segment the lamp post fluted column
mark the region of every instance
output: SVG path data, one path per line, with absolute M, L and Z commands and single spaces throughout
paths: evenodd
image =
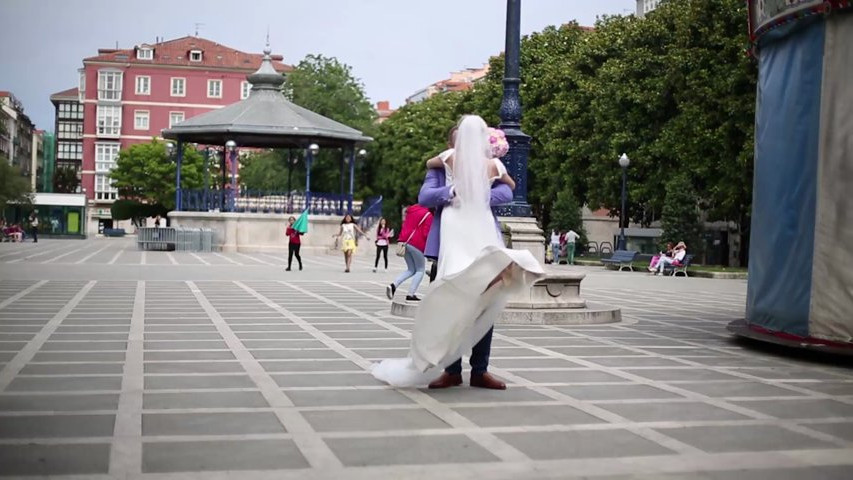
M 521 0 L 507 0 L 506 34 L 505 39 L 505 73 L 503 81 L 503 96 L 499 113 L 501 120 L 499 127 L 505 132 L 509 147 L 509 151 L 503 159 L 510 175 L 516 183 L 512 204 L 495 208 L 500 216 L 519 217 L 531 217 L 531 209 L 527 199 L 527 165 L 531 138 L 521 130 L 522 107 L 519 94 L 520 76 L 520 14 Z

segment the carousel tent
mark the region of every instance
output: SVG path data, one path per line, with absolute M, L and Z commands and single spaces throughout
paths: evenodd
M 754 50 L 759 66 L 756 119 L 754 187 L 746 316 L 745 321 L 733 323 L 730 329 L 741 335 L 777 342 L 853 352 L 853 180 L 853 47 L 853 12 L 850 1 L 750 2 L 750 26 Z

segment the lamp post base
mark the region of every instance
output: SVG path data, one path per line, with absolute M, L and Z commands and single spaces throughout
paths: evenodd
M 537 260 L 544 264 L 545 256 L 545 240 L 544 231 L 539 227 L 535 218 L 530 216 L 513 216 L 509 217 L 499 217 L 504 240 L 508 248 L 519 250 L 529 250 Z

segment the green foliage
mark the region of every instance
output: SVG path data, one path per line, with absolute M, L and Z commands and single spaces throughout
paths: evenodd
M 366 95 L 363 84 L 353 75 L 351 67 L 332 57 L 328 57 L 318 54 L 309 54 L 287 75 L 283 88 L 285 93 L 294 103 L 346 125 L 359 130 L 368 136 L 372 136 L 375 129 L 374 121 L 376 113 Z M 315 157 L 311 173 L 311 190 L 318 192 L 338 192 L 340 188 L 342 159 L 342 152 L 337 149 L 322 149 L 320 153 Z M 368 181 L 374 174 L 369 162 L 359 161 L 356 165 L 356 176 L 361 180 L 356 183 L 360 189 L 359 196 L 365 197 L 373 195 Z M 297 183 L 295 170 L 293 181 L 294 188 L 304 188 L 304 161 L 297 164 L 303 171 L 301 180 Z M 349 172 L 344 167 L 345 189 L 348 189 Z M 281 178 L 280 170 L 273 170 L 277 179 Z
M 295 164 L 291 163 L 292 170 L 291 175 L 290 188 L 300 190 L 304 189 L 304 162 L 301 162 L 301 152 L 292 149 L 289 156 L 288 150 L 270 150 L 261 152 L 253 153 L 241 158 L 240 173 L 240 182 L 251 190 L 258 190 L 283 192 L 288 190 L 288 159 L 296 160 Z
M 150 204 L 159 204 L 169 210 L 175 209 L 175 190 L 176 168 L 175 160 L 168 155 L 164 143 L 153 139 L 151 142 L 133 145 L 119 152 L 115 168 L 109 173 L 114 185 L 119 190 L 119 194 L 124 198 L 133 199 Z M 185 145 L 182 164 L 181 187 L 189 189 L 197 189 L 203 187 L 203 156 L 190 145 Z
M 54 192 L 59 193 L 75 193 L 80 185 L 80 181 L 77 174 L 77 170 L 72 167 L 58 167 L 54 173 L 53 182 Z
M 616 16 L 600 18 L 592 33 L 572 24 L 549 28 L 521 39 L 523 130 L 532 137 L 528 174 L 530 204 L 543 225 L 551 225 L 552 206 L 562 190 L 570 192 L 579 204 L 619 212 L 622 173 L 616 161 L 624 151 L 632 159 L 628 172 L 628 217 L 647 225 L 660 218 L 666 197 L 666 182 L 676 174 L 685 174 L 708 221 L 729 220 L 748 228 L 752 174 L 756 65 L 746 54 L 746 4 L 740 0 L 687 0 L 664 3 L 644 18 Z M 371 154 L 377 170 L 372 183 L 386 198 L 386 214 L 399 216 L 400 207 L 414 201 L 423 173 L 422 160 L 444 148 L 444 131 L 464 113 L 478 113 L 491 125 L 496 125 L 502 90 L 503 56 L 491 58 L 491 71 L 473 90 L 460 94 L 444 94 L 415 105 L 404 106 L 379 127 Z
M 701 229 L 701 225 L 699 220 L 697 196 L 686 174 L 679 174 L 672 177 L 666 184 L 666 194 L 662 212 L 661 224 L 663 229 L 663 234 L 661 239 L 663 243 L 670 242 L 677 243 L 682 240 L 690 247 L 697 248 Z
M 0 213 L 5 211 L 7 204 L 11 203 L 15 203 L 26 206 L 31 203 L 31 185 L 27 178 L 23 176 L 18 168 L 11 165 L 5 156 L 0 155 Z
M 118 199 L 111 205 L 111 218 L 115 220 L 126 220 L 139 217 L 139 209 L 143 204 L 135 200 L 122 199 Z

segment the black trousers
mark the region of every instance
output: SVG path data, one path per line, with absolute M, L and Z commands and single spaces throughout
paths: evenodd
M 34 243 L 37 242 L 38 242 L 38 228 L 36 227 L 31 227 L 31 234 L 33 238 Z
M 491 328 L 477 344 L 473 348 L 469 361 L 472 368 L 471 373 L 475 375 L 481 375 L 487 372 L 489 362 L 493 328 Z M 452 374 L 461 374 L 462 370 L 462 363 L 460 358 L 445 369 L 445 372 Z
M 388 251 L 389 247 L 386 245 L 381 246 L 377 245 L 375 263 L 374 268 L 378 267 L 379 262 L 380 258 L 380 255 L 384 255 L 384 262 L 386 271 L 388 267 Z
M 302 269 L 302 263 L 300 253 L 301 244 L 297 243 L 298 244 L 290 243 L 289 242 L 288 263 L 288 269 L 290 269 L 292 264 L 293 257 L 295 256 L 298 262 L 300 270 Z

